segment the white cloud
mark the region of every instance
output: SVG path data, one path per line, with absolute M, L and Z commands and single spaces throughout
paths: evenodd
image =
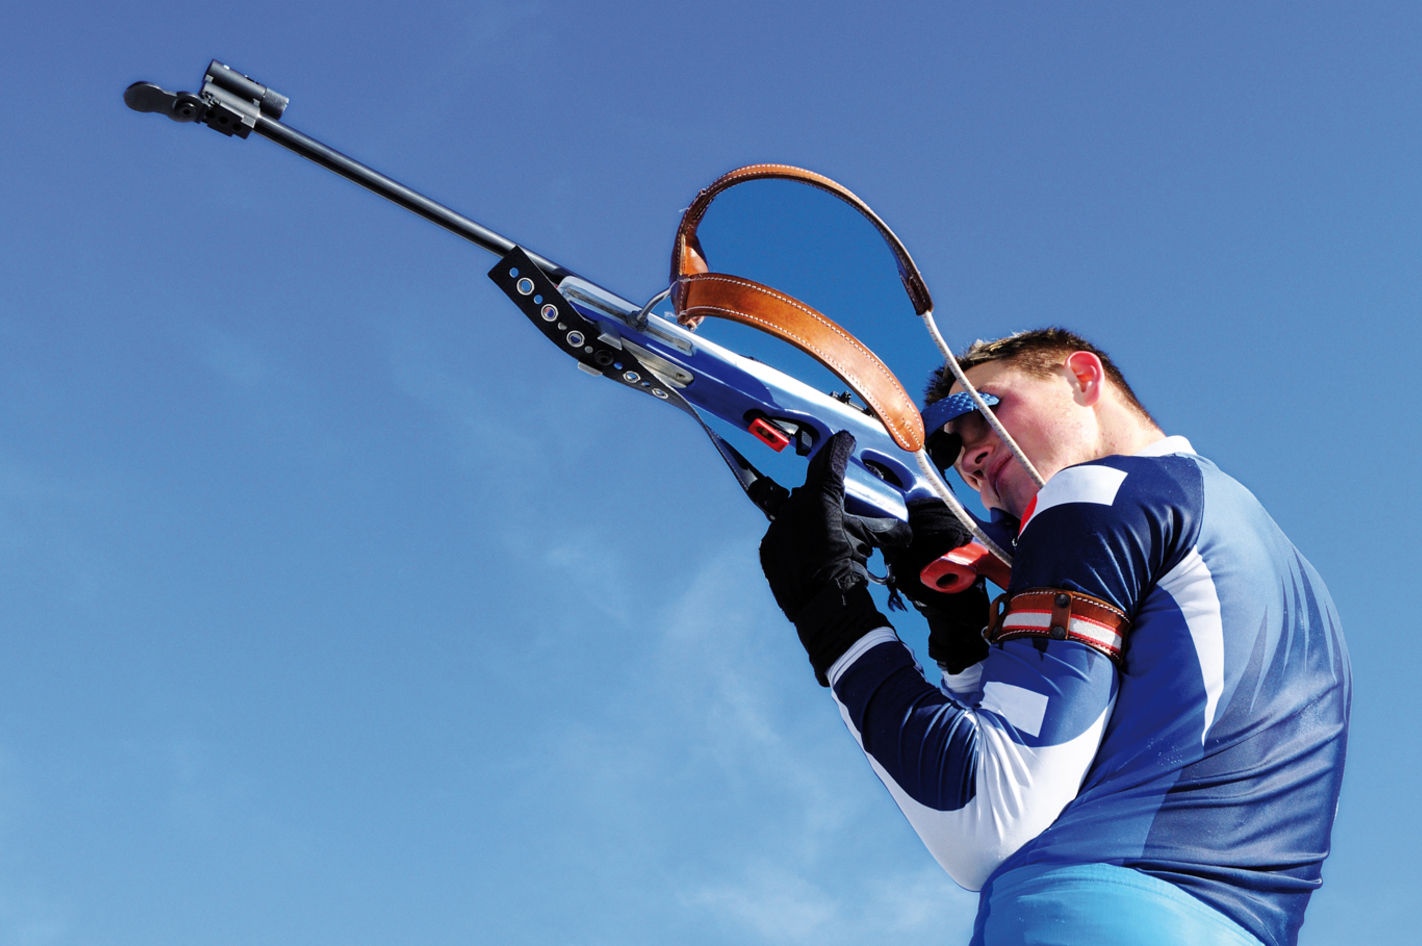
M 822 889 L 800 877 L 774 867 L 762 865 L 743 883 L 711 884 L 690 892 L 682 899 L 687 905 L 703 908 L 713 916 L 735 922 L 764 941 L 776 943 L 827 942 L 826 935 L 836 928 L 842 928 L 842 911 L 836 901 Z
M 734 928 L 738 940 L 771 943 L 857 944 L 880 941 L 886 936 L 932 937 L 934 942 L 965 942 L 970 936 L 977 897 L 955 886 L 937 866 L 914 872 L 902 872 L 883 877 L 867 877 L 851 888 L 833 893 L 800 875 L 772 865 L 759 864 L 749 867 L 740 882 L 709 884 L 683 894 L 682 903 L 706 912 L 712 920 Z
M 645 909 L 673 910 L 707 942 L 863 943 L 889 933 L 967 939 L 977 898 L 954 885 L 916 840 L 855 747 L 827 695 L 816 686 L 792 628 L 776 609 L 755 561 L 753 537 L 689 565 L 680 589 L 658 589 L 666 604 L 644 615 L 602 621 L 596 632 L 611 639 L 647 641 L 619 651 L 617 666 L 587 666 L 586 673 L 604 683 L 597 700 L 529 746 L 533 756 L 558 759 L 561 771 L 578 773 L 571 801 L 574 811 L 564 811 L 569 849 L 595 863 L 615 899 L 645 904 Z M 602 563 L 619 593 L 657 597 L 612 557 Z M 581 569 L 587 551 L 550 557 L 550 567 Z

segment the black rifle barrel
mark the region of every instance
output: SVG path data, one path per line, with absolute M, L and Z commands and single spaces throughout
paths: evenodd
M 514 242 L 458 213 L 288 126 L 263 115 L 257 118 L 254 131 L 295 153 L 314 162 L 431 221 L 497 255 L 504 256 L 516 246 Z M 563 267 L 525 249 L 531 259 L 556 282 L 573 273 Z

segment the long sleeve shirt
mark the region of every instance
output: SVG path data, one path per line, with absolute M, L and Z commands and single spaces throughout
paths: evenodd
M 1122 665 L 1079 642 L 1021 638 L 996 645 L 979 665 L 939 686 L 930 683 L 890 627 L 867 634 L 830 669 L 829 679 L 842 715 L 875 770 L 936 859 L 964 888 L 979 889 L 996 875 L 1024 865 L 1104 863 L 1131 867 L 1178 885 L 1272 946 L 1295 943 L 1308 897 L 1319 886 L 1342 778 L 1351 693 L 1349 664 L 1339 620 L 1323 582 L 1249 491 L 1175 436 L 1132 456 L 1114 456 L 1064 469 L 1049 479 L 1023 517 L 1008 592 L 1061 587 L 1105 599 L 1133 618 Z

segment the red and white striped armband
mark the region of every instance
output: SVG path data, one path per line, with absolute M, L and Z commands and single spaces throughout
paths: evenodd
M 1131 621 L 1125 613 L 1106 601 L 1080 592 L 1050 588 L 1034 588 L 1008 598 L 1007 594 L 1000 595 L 992 604 L 990 621 L 983 634 L 990 644 L 1021 638 L 1044 638 L 1052 640 L 1073 640 L 1088 645 L 1120 665 Z

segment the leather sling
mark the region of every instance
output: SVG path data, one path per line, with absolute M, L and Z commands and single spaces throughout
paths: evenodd
M 932 299 L 919 271 L 900 240 L 866 204 L 847 189 L 825 176 L 787 165 L 761 164 L 743 167 L 725 174 L 701 191 L 684 214 L 678 229 L 671 262 L 671 295 L 679 324 L 694 330 L 704 317 L 722 318 L 745 324 L 781 338 L 815 358 L 844 382 L 865 402 L 898 446 L 913 453 L 923 449 L 925 433 L 919 409 L 892 372 L 858 339 L 814 308 L 778 290 L 736 275 L 712 272 L 697 238 L 697 228 L 714 198 L 729 188 L 752 180 L 781 179 L 808 184 L 831 194 L 860 212 L 875 226 L 894 254 L 903 283 L 916 312 L 921 315 L 932 310 Z

